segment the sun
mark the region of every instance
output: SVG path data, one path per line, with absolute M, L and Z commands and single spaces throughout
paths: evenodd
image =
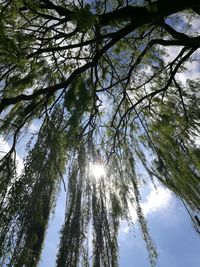
M 106 172 L 105 168 L 103 164 L 95 163 L 93 164 L 92 164 L 91 168 L 91 172 L 93 176 L 97 179 L 101 178 L 101 177 L 105 176 Z

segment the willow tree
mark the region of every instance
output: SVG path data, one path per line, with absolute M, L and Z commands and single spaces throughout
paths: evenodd
M 200 45 L 200 37 L 194 28 L 194 23 L 199 24 L 200 4 L 199 0 L 113 1 L 64 1 L 0 0 L 0 135 L 10 144 L 10 151 L 1 150 L 0 167 L 0 244 L 1 266 L 36 266 L 39 260 L 49 216 L 54 206 L 56 197 L 61 186 L 67 187 L 65 221 L 61 233 L 61 238 L 57 260 L 57 266 L 118 266 L 118 245 L 117 238 L 121 219 L 131 220 L 129 208 L 135 207 L 152 266 L 156 265 L 157 252 L 150 237 L 141 206 L 140 186 L 142 177 L 137 173 L 142 169 L 146 171 L 145 179 L 153 184 L 157 180 L 176 194 L 183 202 L 190 215 L 195 228 L 198 233 L 200 229 L 198 215 L 200 204 L 200 152 L 198 144 L 200 115 L 199 80 L 184 80 L 187 71 L 186 66 L 191 69 L 198 61 L 198 49 Z M 23 171 L 18 173 L 16 157 L 18 143 L 22 140 L 25 146 L 26 134 L 30 139 L 27 145 Z M 97 180 L 91 169 L 94 164 L 105 164 L 106 172 Z M 31 135 L 29 127 L 33 122 L 38 128 Z

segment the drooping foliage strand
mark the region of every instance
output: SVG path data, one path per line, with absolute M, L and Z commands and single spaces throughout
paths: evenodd
M 181 199 L 191 218 L 196 231 L 200 234 L 199 212 L 200 200 L 199 119 L 199 79 L 186 79 L 189 70 L 197 65 L 200 42 L 199 33 L 195 26 L 199 24 L 200 6 L 199 0 L 113 1 L 94 1 L 6 0 L 0 2 L 0 140 L 7 141 L 8 151 L 0 147 L 0 266 L 37 266 L 41 252 L 50 214 L 55 204 L 55 200 L 60 187 L 67 188 L 64 224 L 61 231 L 61 237 L 57 259 L 57 266 L 118 266 L 118 234 L 121 220 L 131 221 L 133 215 L 130 210 L 135 209 L 152 267 L 156 265 L 157 253 L 153 242 L 150 237 L 146 220 L 142 210 L 140 189 L 144 180 L 155 185 L 158 181 L 164 186 L 171 190 Z M 24 167 L 20 174 L 17 162 L 20 144 L 25 144 L 29 138 L 27 148 L 24 154 Z M 97 163 L 105 165 L 106 172 L 98 179 L 91 170 Z
M 54 203 L 54 199 L 59 187 L 61 179 L 60 174 L 64 172 L 66 156 L 66 141 L 64 138 L 62 130 L 62 113 L 56 109 L 50 118 L 44 121 L 34 147 L 30 149 L 24 163 L 24 169 L 22 173 L 19 177 L 9 175 L 12 179 L 7 187 L 6 196 L 2 199 L 1 214 L 1 225 L 0 229 L 1 241 L 1 256 L 3 256 L 2 264 L 9 259 L 12 265 L 17 266 L 36 266 L 39 258 L 50 212 Z M 6 171 L 5 167 L 2 171 L 2 176 L 6 175 Z

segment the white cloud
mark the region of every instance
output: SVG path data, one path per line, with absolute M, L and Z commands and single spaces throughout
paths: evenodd
M 9 142 L 6 142 L 0 135 L 0 159 L 9 151 L 11 147 L 10 146 L 8 143 Z M 23 169 L 23 160 L 20 158 L 18 154 L 16 154 L 17 171 L 17 174 L 20 175 Z
M 193 61 L 191 62 L 187 61 L 185 65 L 186 69 L 187 70 L 182 73 L 179 73 L 176 75 L 179 80 L 185 85 L 186 85 L 187 78 L 192 80 L 198 78 L 199 78 L 199 74 L 200 66 L 199 60 L 197 61 Z M 200 52 L 198 49 L 193 55 L 192 57 L 193 59 L 198 58 L 200 57 Z
M 160 185 L 159 185 L 155 188 L 152 186 L 150 186 L 150 190 L 149 194 L 147 194 L 145 201 L 141 203 L 141 206 L 144 216 L 147 217 L 150 215 L 158 215 L 158 213 L 161 213 L 166 212 L 167 209 L 169 209 L 173 200 L 173 196 L 171 192 Z M 130 233 L 130 228 L 127 223 L 123 222 L 122 221 L 120 232 L 126 234 Z M 134 207 L 132 207 L 131 214 L 132 221 L 134 224 L 137 220 L 137 215 Z
M 183 12 L 179 12 L 178 14 L 174 14 L 170 16 L 172 20 L 169 24 L 171 23 L 172 24 L 174 29 L 177 31 L 181 32 L 185 34 L 185 32 L 188 36 L 193 37 L 198 36 L 199 34 L 199 15 L 192 15 L 192 18 L 185 13 Z M 172 22 L 174 19 L 174 23 Z
M 170 206 L 172 199 L 172 193 L 168 190 L 162 187 L 163 186 L 158 186 L 156 190 L 153 186 L 149 194 L 146 198 L 146 201 L 141 204 L 141 206 L 145 216 L 152 213 L 153 212 L 159 212 L 164 210 Z

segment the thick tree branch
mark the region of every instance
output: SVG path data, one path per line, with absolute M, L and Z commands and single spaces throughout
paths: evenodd
M 44 95 L 48 98 L 54 94 L 58 90 L 63 88 L 67 88 L 73 79 L 88 69 L 96 64 L 101 56 L 120 39 L 133 31 L 139 27 L 148 23 L 154 23 L 156 16 L 156 21 L 161 17 L 167 16 L 175 12 L 191 7 L 198 7 L 200 1 L 194 0 L 188 0 L 182 1 L 178 0 L 174 0 L 172 6 L 161 0 L 157 0 L 159 1 L 153 3 L 156 4 L 156 12 L 151 12 L 146 6 L 142 7 L 134 7 L 130 6 L 111 12 L 100 15 L 100 20 L 99 18 L 100 25 L 106 25 L 112 21 L 116 19 L 121 20 L 125 20 L 129 19 L 132 21 L 129 25 L 114 33 L 111 41 L 104 46 L 94 57 L 92 61 L 77 69 L 73 72 L 65 82 L 52 86 L 45 88 L 40 89 L 29 95 L 22 94 L 15 97 L 7 98 L 2 99 L 0 103 L 0 112 L 4 111 L 4 108 L 10 105 L 15 104 L 21 101 L 27 101 L 32 100 L 40 95 Z M 190 47 L 195 48 L 199 47 L 200 39 L 199 37 L 189 38 L 184 34 L 176 32 L 175 30 L 168 25 L 163 23 L 162 26 L 177 40 L 160 40 L 158 39 L 152 40 L 149 44 L 150 47 L 154 44 L 171 45 L 181 45 Z M 89 44 L 95 41 L 95 39 L 78 44 L 70 45 L 62 47 L 56 47 L 52 48 L 40 49 L 27 56 L 30 58 L 45 52 L 53 52 L 78 47 Z M 54 9 L 58 12 L 60 16 L 69 15 L 69 19 L 71 19 L 72 13 L 65 10 L 65 8 L 55 5 L 48 0 L 44 0 L 43 3 L 45 3 L 45 7 L 50 9 Z M 143 54 L 141 54 L 142 59 Z
M 151 5 L 147 4 L 147 5 L 140 7 L 129 6 L 110 12 L 100 15 L 100 24 L 103 26 L 109 25 L 112 21 L 131 21 L 139 26 L 139 25 L 143 25 L 147 23 L 157 21 L 163 18 L 186 9 L 200 7 L 200 3 L 199 0 L 167 0 L 169 1 L 163 0 L 154 1 Z M 152 4 L 153 9 L 150 8 Z
M 160 25 L 174 38 L 181 43 L 183 44 L 181 45 L 187 46 L 192 48 L 196 48 L 200 47 L 200 36 L 196 37 L 190 37 L 187 35 L 183 33 L 181 33 L 172 28 L 171 26 L 165 23 L 161 23 Z

